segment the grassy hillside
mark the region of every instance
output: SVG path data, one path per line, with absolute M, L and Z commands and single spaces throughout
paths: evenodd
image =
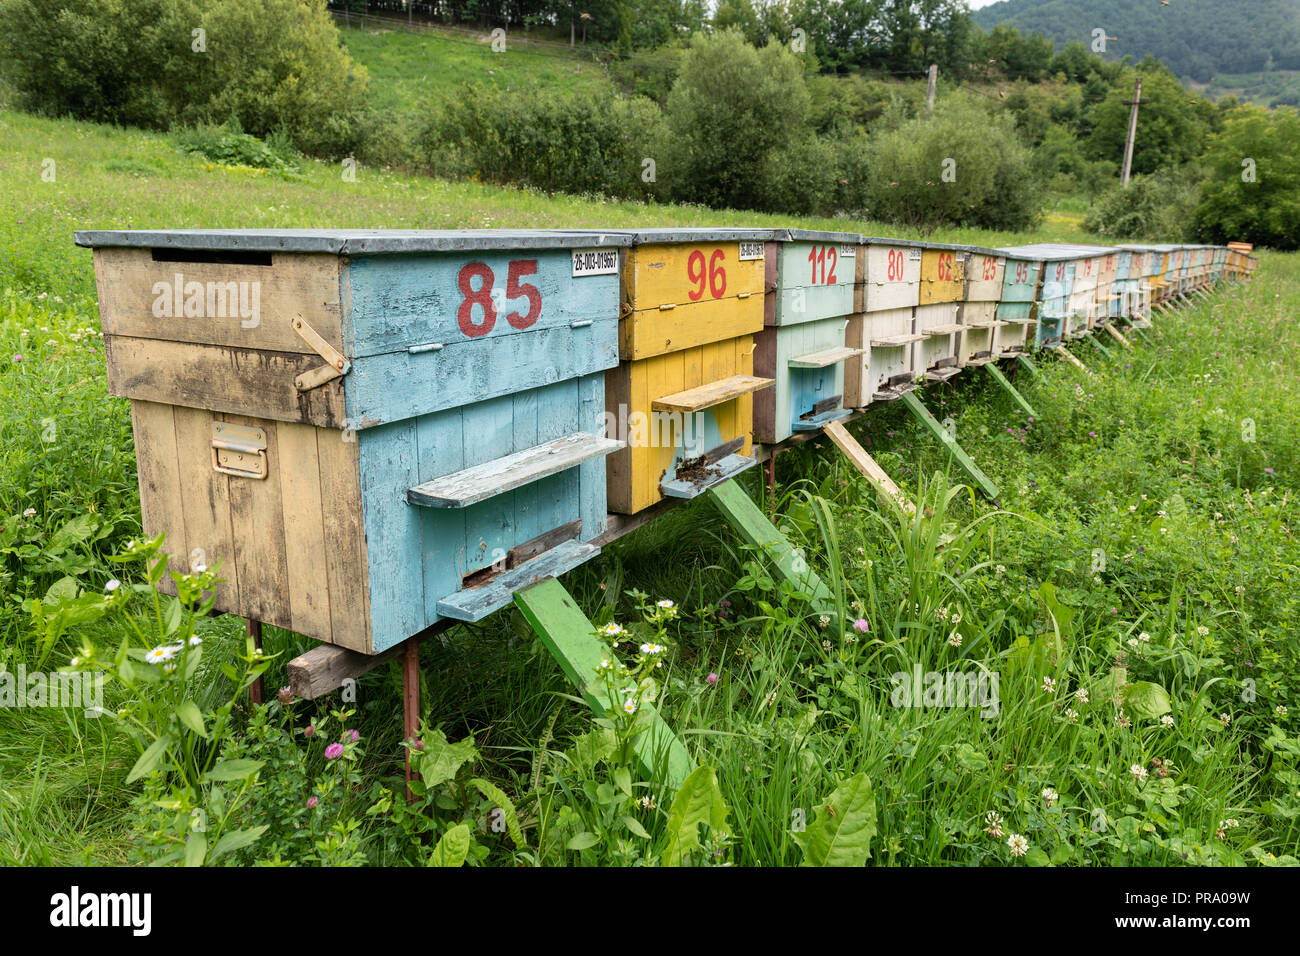
M 1215 74 L 1300 69 L 1300 0 L 1236 0 L 1228 4 L 1217 0 L 1174 0 L 1166 6 L 1154 0 L 1135 3 L 1130 0 L 1005 0 L 974 12 L 975 20 L 988 30 L 999 23 L 1008 23 L 1025 33 L 1038 32 L 1062 45 L 1074 41 L 1091 44 L 1094 29 L 1101 28 L 1116 40 L 1107 45 L 1106 58 L 1155 56 L 1180 75 L 1207 83 Z

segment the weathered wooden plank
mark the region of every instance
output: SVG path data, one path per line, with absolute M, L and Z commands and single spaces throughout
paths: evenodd
M 671 498 L 684 499 L 695 498 L 719 484 L 725 482 L 755 465 L 756 461 L 753 457 L 733 453 L 717 456 L 715 460 L 700 464 L 696 472 L 685 475 L 679 470 L 674 476 L 665 476 L 661 488 L 664 495 Z M 736 444 L 733 439 L 732 447 Z
M 833 422 L 826 425 L 824 429 L 825 433 L 882 496 L 896 504 L 908 514 L 915 514 L 915 507 L 888 475 L 852 435 L 841 422 Z
M 318 430 L 311 426 L 283 423 L 275 427 L 280 454 L 270 465 L 279 471 L 284 519 L 287 586 L 285 597 L 289 601 L 293 631 L 327 642 L 333 641 L 329 591 L 326 578 L 325 556 L 330 545 L 325 536 L 319 462 L 317 451 Z M 326 441 L 338 441 L 338 434 L 330 430 L 322 430 Z
M 788 364 L 792 368 L 817 369 L 824 368 L 844 361 L 849 358 L 861 354 L 863 349 L 855 347 L 841 346 L 799 356 L 791 359 Z
M 656 398 L 652 403 L 653 410 L 663 412 L 697 412 L 773 385 L 774 379 L 745 375 L 734 375 L 693 388 Z
M 606 646 L 596 635 L 596 629 L 559 582 L 552 579 L 517 592 L 513 597 L 524 616 L 570 680 L 599 718 L 622 706 L 622 702 L 612 697 L 598 677 L 601 664 L 608 654 Z M 682 783 L 694 768 L 694 762 L 685 747 L 649 703 L 640 705 L 648 729 L 636 738 L 633 745 L 639 760 L 654 779 L 663 781 L 674 788 Z
M 407 494 L 408 503 L 427 507 L 462 508 L 579 465 L 588 460 L 606 455 L 624 446 L 624 442 L 591 434 L 576 433 L 431 480 L 410 489 Z
M 1016 356 L 1016 360 L 1032 375 L 1036 378 L 1041 378 L 1041 373 L 1036 364 L 1027 354 L 1022 353 Z
M 927 336 L 923 334 L 907 333 L 902 333 L 893 335 L 883 336 L 871 339 L 870 344 L 873 347 L 899 347 L 917 341 L 923 341 Z
M 573 539 L 569 539 L 513 568 L 496 575 L 481 585 L 457 591 L 438 599 L 437 610 L 441 616 L 471 622 L 480 620 L 497 610 L 510 604 L 515 592 L 544 580 L 556 578 L 598 554 L 600 549 L 590 544 Z
M 136 399 L 227 413 L 336 428 L 343 427 L 345 416 L 343 377 L 302 393 L 294 386 L 295 377 L 325 364 L 318 355 L 197 344 L 105 335 L 110 393 Z
M 184 251 L 167 251 L 178 261 L 155 261 L 148 248 L 100 247 L 94 253 L 104 335 L 109 335 L 314 355 L 311 347 L 289 326 L 289 317 L 299 317 L 337 349 L 342 347 L 338 257 L 330 254 L 276 254 L 267 256 L 270 266 L 181 260 Z M 175 294 L 179 277 L 180 295 Z
M 1063 345 L 1057 345 L 1052 349 L 1060 358 L 1091 375 L 1091 370 L 1086 367 L 1078 358 Z
M 220 560 L 221 576 L 227 581 L 217 591 L 217 607 L 222 610 L 244 614 L 244 570 L 239 563 L 229 496 L 229 477 L 214 470 L 212 456 L 213 424 L 218 418 L 210 412 L 177 406 L 172 410 L 175 424 L 179 482 L 182 500 L 179 506 L 185 516 L 184 543 L 187 564 L 202 562 L 212 569 Z
M 338 689 L 348 680 L 354 680 L 382 664 L 399 658 L 406 645 L 402 643 L 376 654 L 366 654 L 334 645 L 318 645 L 287 663 L 287 675 L 290 688 L 296 698 L 315 700 Z
M 168 565 L 171 571 L 183 572 L 191 571 L 184 517 L 186 494 L 181 485 L 173 410 L 172 406 L 144 401 L 132 401 L 131 407 L 142 515 L 142 528 L 147 537 L 165 536 L 164 547 L 170 555 Z M 233 567 L 223 571 L 233 576 Z M 237 593 L 237 583 L 231 589 Z
M 991 499 L 997 499 L 998 488 L 982 471 L 960 446 L 950 432 L 941 425 L 926 408 L 914 391 L 902 395 L 903 403 L 929 431 L 945 445 L 951 455 L 982 491 Z
M 727 520 L 748 543 L 764 552 L 772 562 L 778 575 L 812 596 L 814 609 L 821 614 L 832 616 L 836 614 L 835 598 L 811 567 L 805 556 L 795 549 L 736 482 L 726 481 L 709 489 L 709 496 Z
M 930 326 L 924 328 L 922 337 L 926 338 L 931 336 L 948 335 L 962 331 L 964 327 L 961 323 L 946 323 Z
M 317 436 L 317 449 L 323 534 L 327 545 L 321 558 L 328 583 L 332 639 L 336 645 L 369 654 L 371 648 L 371 625 L 367 541 L 363 526 L 363 507 L 360 483 L 359 444 L 356 433 L 321 430 Z
M 276 427 L 246 416 L 224 415 L 223 420 L 238 424 L 263 427 L 266 435 L 268 468 L 267 478 L 260 480 L 226 475 L 234 556 L 239 569 L 240 605 L 245 617 L 289 629 L 293 627 L 285 541 L 285 519 L 280 469 L 269 464 L 280 461 L 281 455 Z

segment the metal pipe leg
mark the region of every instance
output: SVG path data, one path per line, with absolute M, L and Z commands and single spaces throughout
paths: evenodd
M 403 712 L 404 742 L 409 744 L 418 738 L 419 709 L 419 668 L 418 641 L 414 639 L 407 639 L 402 658 L 403 666 Z M 416 775 L 412 769 L 410 750 L 408 746 L 405 750 L 405 776 L 407 784 L 407 802 L 414 802 L 415 796 L 409 785 Z
M 259 705 L 264 704 L 265 698 L 263 677 L 259 675 L 251 684 L 249 690 L 251 703 Z M 262 639 L 262 622 L 250 619 L 247 622 L 247 633 L 253 640 L 255 648 L 260 652 L 263 646 Z

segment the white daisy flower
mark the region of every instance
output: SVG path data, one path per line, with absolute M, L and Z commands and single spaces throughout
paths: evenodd
M 600 633 L 607 637 L 614 637 L 622 635 L 624 631 L 623 626 L 612 622 L 600 628 Z

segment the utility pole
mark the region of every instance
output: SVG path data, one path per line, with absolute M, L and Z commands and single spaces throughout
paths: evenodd
M 1129 125 L 1123 163 L 1121 185 L 1125 189 L 1129 184 L 1137 124 L 1138 112 L 1141 96 L 1141 76 L 1135 80 L 1135 90 L 1133 99 L 1130 104 L 1131 108 Z
M 570 47 L 571 51 L 575 49 L 576 34 L 575 19 L 574 20 L 576 0 L 572 0 L 570 14 L 571 12 L 570 22 L 571 31 L 570 42 Z
M 927 110 L 931 112 L 933 111 L 937 79 L 937 73 L 938 69 L 937 64 L 931 64 L 928 73 L 927 100 Z

